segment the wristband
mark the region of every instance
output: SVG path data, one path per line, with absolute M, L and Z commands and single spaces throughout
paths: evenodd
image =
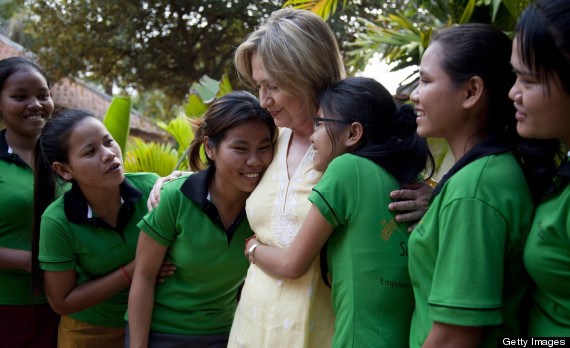
M 129 284 L 133 284 L 132 283 L 127 271 L 126 270 L 122 264 L 120 267 L 122 270 L 125 276 L 125 277 Z
M 260 244 L 261 243 L 257 242 L 255 244 L 251 246 L 247 252 L 246 256 L 251 262 L 251 258 L 254 251 Z M 255 263 L 254 261 L 253 263 Z

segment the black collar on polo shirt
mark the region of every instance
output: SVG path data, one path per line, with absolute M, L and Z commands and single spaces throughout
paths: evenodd
M 464 167 L 474 161 L 481 158 L 506 152 L 511 151 L 512 148 L 505 136 L 497 135 L 490 135 L 479 142 L 462 157 L 442 178 L 432 193 L 430 201 L 439 193 L 447 180 Z
M 552 193 L 557 192 L 564 188 L 570 180 L 570 164 L 568 156 L 560 167 L 557 172 L 550 186 L 544 194 L 544 196 L 548 195 Z
M 209 199 L 208 185 L 215 172 L 215 168 L 211 166 L 206 169 L 189 176 L 183 184 L 180 189 L 183 194 L 193 201 L 199 204 L 203 213 L 204 213 L 209 217 L 211 221 L 221 228 L 225 232 L 229 246 L 235 231 L 244 217 L 245 215 L 245 209 L 242 210 L 238 216 L 227 229 L 225 229 L 217 208 Z
M 5 129 L 1 131 L 0 132 L 0 159 L 21 166 L 25 167 L 29 167 L 29 165 L 16 154 L 14 153 L 10 153 L 8 152 L 9 146 L 6 141 L 5 137 L 6 129 Z
M 103 228 L 116 231 L 122 235 L 124 229 L 134 213 L 134 203 L 142 197 L 143 193 L 139 190 L 131 185 L 126 178 L 120 185 L 120 191 L 122 202 L 118 217 L 117 224 L 115 228 L 110 225 L 99 217 L 89 216 L 89 208 L 86 200 L 77 183 L 74 182 L 71 189 L 64 194 L 64 208 L 66 217 L 70 222 L 78 224 L 89 224 L 96 228 Z

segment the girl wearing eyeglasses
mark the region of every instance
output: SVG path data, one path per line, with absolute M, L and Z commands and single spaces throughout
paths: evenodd
M 394 219 L 395 213 L 389 211 L 390 192 L 415 179 L 426 169 L 427 160 L 432 161 L 426 141 L 416 134 L 415 114 L 410 106 L 397 108 L 391 94 L 379 83 L 369 78 L 347 78 L 324 90 L 318 99 L 319 107 L 314 123 L 314 132 L 310 138 L 315 150 L 313 166 L 316 171 L 325 171 L 322 178 L 308 197 L 312 204 L 306 218 L 294 240 L 286 249 L 263 244 L 254 237 L 246 243 L 246 251 L 250 260 L 267 273 L 280 278 L 296 279 L 305 274 L 313 261 L 322 249 L 321 262 L 329 269 L 333 309 L 336 315 L 333 347 L 361 347 L 365 346 L 388 347 L 399 346 L 408 340 L 410 321 L 414 306 L 412 289 L 407 270 L 407 224 L 398 224 Z

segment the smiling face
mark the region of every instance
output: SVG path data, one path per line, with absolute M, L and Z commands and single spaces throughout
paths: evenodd
M 213 147 L 206 136 L 204 142 L 207 155 L 211 160 L 215 162 L 215 185 L 227 192 L 244 192 L 251 193 L 260 181 L 261 177 L 273 159 L 273 149 L 271 136 L 269 128 L 264 122 L 255 120 L 246 122 L 228 130 L 224 137 L 217 146 Z
M 251 59 L 252 65 L 252 77 L 257 86 L 259 97 L 261 107 L 266 108 L 271 114 L 275 122 L 278 127 L 285 127 L 297 130 L 306 131 L 311 131 L 312 127 L 312 116 L 310 115 L 309 108 L 301 98 L 287 93 L 276 85 L 274 81 L 266 72 L 263 68 L 260 60 L 257 54 L 254 54 Z
M 429 137 L 444 138 L 450 141 L 456 136 L 456 132 L 464 123 L 464 119 L 460 117 L 462 102 L 462 91 L 454 85 L 450 77 L 441 67 L 441 61 L 445 53 L 442 45 L 436 41 L 429 46 L 425 52 L 422 58 L 420 70 L 420 82 L 418 86 L 411 94 L 411 99 L 416 105 L 417 117 L 416 121 L 418 125 L 417 132 L 421 137 Z
M 544 139 L 561 139 L 570 145 L 570 94 L 563 88 L 559 76 L 551 74 L 548 84 L 540 79 L 536 73 L 523 63 L 519 53 L 518 43 L 515 38 L 513 45 L 511 64 L 517 75 L 516 81 L 509 93 L 509 97 L 513 100 L 516 109 L 517 131 L 522 137 Z
M 348 148 L 342 140 L 346 138 L 344 133 L 348 132 L 348 124 L 333 121 L 334 117 L 331 115 L 325 116 L 321 107 L 319 109 L 317 115 L 318 118 L 322 118 L 329 121 L 325 121 L 321 120 L 315 121 L 314 127 L 314 131 L 310 138 L 315 151 L 315 155 L 313 161 L 313 166 L 315 170 L 324 172 L 333 159 L 343 154 L 348 152 Z M 337 141 L 333 144 L 331 137 L 327 128 L 328 128 Z
M 8 132 L 26 137 L 37 137 L 54 110 L 54 105 L 48 85 L 47 81 L 41 73 L 29 67 L 25 67 L 15 72 L 6 79 L 0 94 L 0 113 L 5 121 Z
M 92 117 L 86 117 L 73 128 L 68 140 L 69 147 L 68 154 L 68 163 L 64 163 L 54 162 L 54 169 L 67 181 L 74 180 L 84 192 L 90 188 L 115 188 L 123 182 L 124 175 L 121 150 L 108 131 L 100 121 Z

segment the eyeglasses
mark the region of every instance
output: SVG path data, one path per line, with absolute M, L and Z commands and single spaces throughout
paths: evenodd
M 318 117 L 314 117 L 314 120 L 313 127 L 315 131 L 319 126 L 319 122 L 329 122 L 341 124 L 349 125 L 353 122 L 344 121 L 344 120 L 331 119 Z

